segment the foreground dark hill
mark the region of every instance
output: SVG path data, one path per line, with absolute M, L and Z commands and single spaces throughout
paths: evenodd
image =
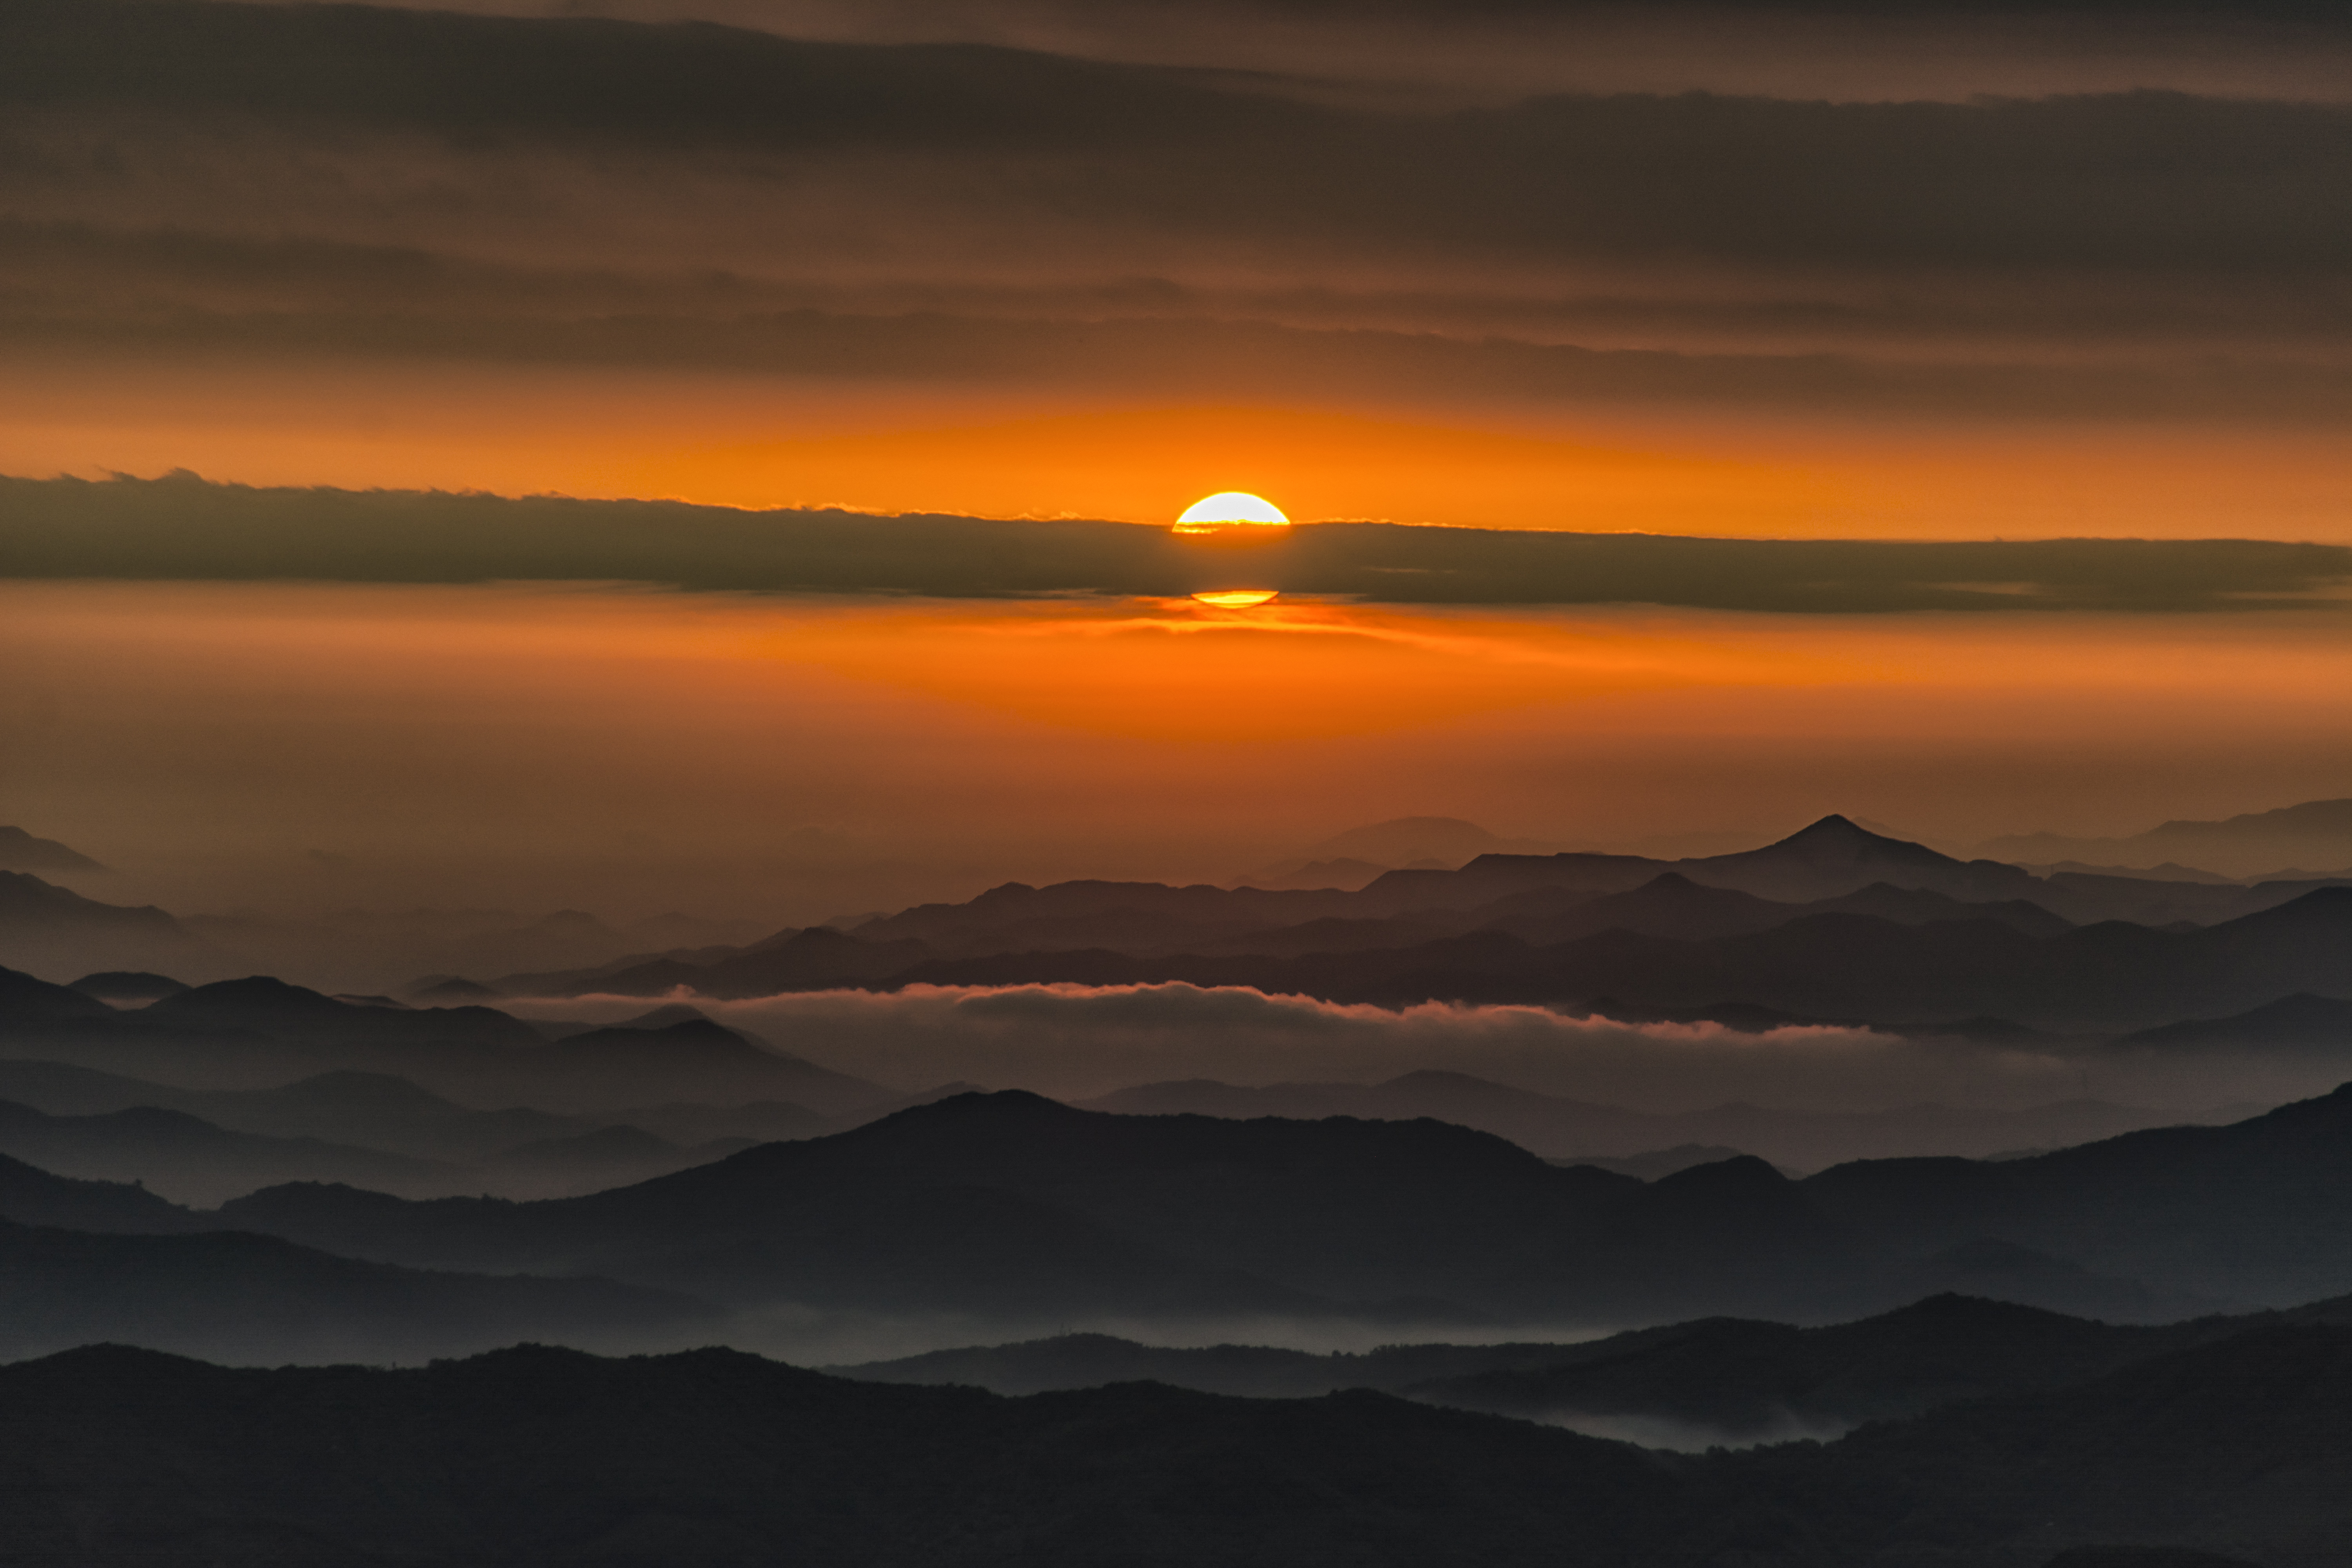
M 295 1184 L 225 1205 L 215 1223 L 414 1267 L 596 1273 L 741 1303 L 790 1300 L 862 1308 L 942 1310 L 1050 1321 L 1082 1313 L 1333 1312 L 1438 1322 L 1469 1314 L 1518 1322 L 1622 1322 L 1727 1311 L 1823 1321 L 1950 1289 L 2113 1318 L 2175 1318 L 2223 1303 L 2279 1304 L 2352 1292 L 2352 1089 L 2226 1127 L 2159 1129 L 2039 1157 L 1993 1163 L 1928 1159 L 1853 1163 L 1795 1183 L 1752 1157 L 1696 1166 L 1651 1184 L 1589 1167 L 1557 1167 L 1493 1136 L 1441 1123 L 1113 1116 L 1077 1110 L 1019 1092 L 958 1096 L 834 1136 L 770 1146 L 628 1188 L 560 1202 L 406 1201 L 345 1188 Z
M 2301 1327 L 2249 1333 L 2068 1387 L 1866 1429 L 1836 1444 L 1681 1458 L 1361 1392 L 1304 1401 L 1234 1400 L 1143 1384 L 1011 1400 L 973 1390 L 856 1384 L 718 1350 L 625 1363 L 530 1347 L 400 1373 L 349 1368 L 231 1371 L 107 1346 L 0 1369 L 0 1468 L 11 1479 L 5 1542 L 18 1562 L 96 1565 L 139 1554 L 255 1564 L 420 1562 L 902 1564 L 1544 1564 L 1550 1568 L 1894 1568 L 1894 1564 L 2033 1564 L 2088 1544 L 2227 1548 L 2277 1568 L 2336 1563 L 2352 1524 L 2352 1330 Z

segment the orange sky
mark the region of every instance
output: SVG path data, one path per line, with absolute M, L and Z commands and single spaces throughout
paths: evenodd
M 1570 410 L 1126 405 L 971 390 L 803 385 L 776 379 L 542 373 L 488 368 L 62 364 L 29 358 L 0 370 L 0 472 L 26 476 L 194 469 L 212 479 L 262 485 L 464 489 L 605 497 L 661 496 L 748 507 L 839 504 L 861 510 L 1169 521 L 1200 496 L 1230 488 L 1263 493 L 1296 519 L 1367 518 L 1453 525 L 1803 537 L 2245 537 L 2352 542 L 2352 447 L 2330 432 L 2199 426 L 2005 426 L 1999 423 L 1734 419 L 1596 407 Z
M 2021 829 L 2133 830 L 2169 816 L 2224 814 L 2336 794 L 2352 764 L 2352 647 L 2331 615 L 1793 616 L 1622 610 L 1565 614 L 1376 611 L 1285 603 L 1241 613 L 1179 603 L 938 604 L 500 589 L 23 584 L 0 587 L 0 658 L 11 671 L 1 784 L 12 817 L 127 868 L 109 896 L 214 908 L 238 896 L 387 907 L 386 900 L 688 907 L 784 920 L 970 892 L 996 880 L 1086 875 L 1225 878 L 1359 822 L 1417 813 L 1465 816 L 1502 832 L 1599 845 L 1695 827 L 1775 833 L 1836 808 L 1956 846 Z

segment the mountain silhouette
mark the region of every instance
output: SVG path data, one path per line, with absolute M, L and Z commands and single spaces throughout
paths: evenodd
M 1350 1389 L 1371 1389 L 1457 1408 L 1555 1422 L 1634 1416 L 1662 1428 L 1676 1421 L 1721 1441 L 1752 1441 L 1798 1430 L 1842 1432 L 1869 1421 L 1910 1416 L 1960 1401 L 2064 1386 L 2169 1353 L 2286 1322 L 2352 1322 L 2352 1299 L 2321 1303 L 2294 1313 L 2204 1318 L 2164 1326 L 2116 1325 L 1948 1293 L 1860 1321 L 1808 1328 L 1746 1319 L 1708 1319 L 1631 1331 L 1580 1343 L 1414 1344 L 1327 1354 L 1249 1345 L 1171 1349 L 1095 1333 L 947 1351 L 825 1370 L 865 1380 L 901 1384 L 968 1384 L 1011 1395 L 1094 1387 L 1147 1379 L 1202 1392 L 1267 1397 L 1308 1397 Z
M 99 863 L 61 843 L 35 837 L 19 826 L 0 826 L 0 870 L 25 872 L 94 872 L 107 869 Z
M 1407 947 L 1288 957 L 1141 957 L 1104 950 L 1013 953 L 924 963 L 878 984 L 967 985 L 1197 984 L 1398 1006 L 1425 1001 L 1581 1005 L 1619 1016 L 1706 1016 L 1733 1004 L 1782 1015 L 1782 1021 L 1866 1022 L 1922 1033 L 1952 1020 L 1993 1017 L 2060 1031 L 2138 1029 L 2191 1016 L 2233 1013 L 2296 991 L 2352 992 L 2352 888 L 2319 888 L 2280 906 L 2207 928 L 2173 932 L 2111 922 L 2034 937 L 2008 919 L 1960 919 L 1913 925 L 1858 913 L 1816 912 L 1745 933 L 1685 942 L 1617 929 L 1543 946 L 1499 931 L 1483 931 Z
M 1764 848 L 1671 862 L 1614 854 L 1483 855 L 1457 870 L 1400 870 L 1355 893 L 1096 881 L 1000 886 L 961 904 L 929 904 L 860 923 L 853 933 L 812 927 L 718 956 L 674 956 L 631 967 L 508 978 L 504 989 L 663 994 L 683 986 L 718 998 L 846 986 L 1193 984 L 1396 1006 L 1426 1001 L 1582 1006 L 1624 1016 L 1872 1024 L 1916 1032 L 1979 1018 L 2048 1030 L 2130 1032 L 2191 1015 L 2243 1010 L 2291 991 L 2350 987 L 2339 915 L 2352 887 L 2279 885 L 2255 889 L 2066 875 L 2043 881 L 2011 865 L 1958 859 L 1832 816 Z M 2114 923 L 2116 909 L 2145 914 L 2150 900 L 2195 911 L 2160 930 Z
M 341 1181 L 402 1192 L 448 1190 L 454 1173 L 411 1157 L 305 1138 L 278 1138 L 228 1131 L 184 1111 L 142 1106 L 88 1116 L 54 1116 L 0 1100 L 0 1152 L 66 1176 L 105 1181 L 139 1180 L 173 1201 L 207 1207 L 262 1186 L 303 1180 Z
M 717 1320 L 709 1308 L 683 1297 L 601 1281 L 420 1272 L 339 1258 L 269 1237 L 240 1234 L 98 1235 L 0 1222 L 0 1356 L 37 1355 L 109 1338 L 223 1360 L 260 1362 L 412 1359 L 476 1351 L 528 1335 L 622 1347 L 707 1328 Z
M 2219 820 L 2175 820 L 2136 836 L 2099 838 L 2042 833 L 1996 838 L 1981 847 L 2006 859 L 2041 863 L 2073 860 L 2128 867 L 2153 866 L 2168 859 L 2235 875 L 2249 875 L 2297 866 L 2325 869 L 2352 866 L 2352 798 L 2313 802 Z
M 76 988 L 52 984 L 14 970 L 0 967 L 0 1024 L 26 1026 L 111 1019 L 114 1010 L 102 1002 Z
M 2296 1048 L 2352 1057 L 2352 1001 L 2299 992 L 2227 1018 L 2189 1019 L 2126 1035 L 2115 1042 L 2119 1047 L 2208 1048 L 2242 1046 Z
M 619 994 L 663 994 L 684 984 L 707 995 L 722 998 L 765 995 L 791 990 L 815 989 L 877 979 L 916 963 L 931 955 L 929 947 L 919 942 L 889 942 L 857 938 L 823 927 L 812 927 L 705 964 L 669 958 L 567 976 L 511 976 L 498 983 L 500 989 L 512 994 L 572 994 L 604 992 Z
M 1232 1399 L 1142 1382 L 1011 1399 L 971 1388 L 898 1386 L 825 1376 L 719 1349 L 617 1361 L 532 1345 L 423 1368 L 225 1369 L 113 1345 L 0 1366 L 0 1459 L 17 1489 L 9 1530 L 55 1560 L 109 1561 L 140 1551 L 194 1557 L 204 1541 L 237 1540 L 239 1561 L 556 1561 L 650 1555 L 670 1564 L 792 1560 L 902 1568 L 941 1562 L 1056 1568 L 1115 1563 L 1583 1568 L 2037 1562 L 2076 1546 L 2231 1547 L 2266 1562 L 2326 1562 L 2343 1525 L 2342 1468 L 2352 1458 L 2352 1329 L 2304 1325 L 2246 1331 L 2064 1385 L 1980 1399 L 1865 1427 L 1840 1441 L 1684 1458 L 1514 1421 L 1356 1391 L 1311 1399 Z
M 0 1155 L 0 1219 L 21 1225 L 93 1232 L 171 1233 L 197 1229 L 198 1223 L 185 1209 L 135 1184 L 62 1177 L 18 1160 Z
M 172 969 L 186 967 L 216 972 L 226 956 L 193 934 L 166 911 L 153 906 L 117 906 L 93 900 L 26 871 L 0 870 L 0 942 L 13 963 L 26 968 L 71 974 L 100 969 Z
M 373 1044 L 425 1039 L 437 1043 L 520 1048 L 540 1045 L 538 1035 L 509 1015 L 478 1005 L 419 1009 L 355 1005 L 265 975 L 204 984 L 161 999 L 145 1010 L 141 1021 L 152 1027 L 249 1032 L 304 1045 Z
M 1280 1121 L 1100 1115 L 1014 1092 L 957 1095 L 834 1136 L 763 1146 L 688 1171 L 587 1197 L 514 1205 L 416 1203 L 332 1186 L 277 1186 L 226 1204 L 212 1222 L 413 1267 L 587 1271 L 745 1304 L 786 1300 L 1029 1316 L 1118 1310 L 1158 1317 L 1218 1310 L 1564 1321 L 1679 1317 L 1735 1309 L 1822 1321 L 1952 1289 L 2061 1310 L 2145 1318 L 2185 1315 L 2219 1301 L 2285 1301 L 2352 1291 L 2347 1266 L 2325 1239 L 2352 1216 L 2351 1183 L 2338 1181 L 2352 1090 L 2231 1125 L 2138 1132 L 2051 1155 L 1994 1163 L 1927 1159 L 1856 1162 L 1795 1182 L 1752 1158 L 1694 1166 L 1651 1184 L 1587 1166 L 1552 1165 L 1499 1139 L 1436 1121 Z

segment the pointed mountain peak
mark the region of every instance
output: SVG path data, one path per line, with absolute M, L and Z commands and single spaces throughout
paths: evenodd
M 1900 842 L 1869 831 L 1841 814 L 1830 814 L 1780 842 L 1786 844 L 1835 840 L 1881 842 Z

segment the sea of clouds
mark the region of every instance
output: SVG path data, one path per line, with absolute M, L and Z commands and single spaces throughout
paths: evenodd
M 682 994 L 676 998 L 799 1058 L 908 1091 L 957 1081 L 1079 1100 L 1140 1084 L 1203 1078 L 1248 1086 L 1289 1082 L 1371 1082 L 1435 1068 L 1559 1096 L 1659 1111 L 1701 1109 L 1734 1100 L 1829 1110 L 1868 1110 L 1927 1101 L 1989 1106 L 2034 1105 L 2097 1092 L 2116 1074 L 2069 1055 L 1890 1035 L 1860 1028 L 1800 1026 L 1751 1034 L 1712 1024 L 1628 1024 L 1534 1007 L 1433 1004 L 1394 1009 L 1180 983 L 1125 986 L 1028 985 L 997 988 L 910 987 L 898 992 L 822 991 L 731 1002 Z M 611 1023 L 642 1014 L 655 1004 L 643 997 L 592 996 L 509 1003 L 522 1016 Z

